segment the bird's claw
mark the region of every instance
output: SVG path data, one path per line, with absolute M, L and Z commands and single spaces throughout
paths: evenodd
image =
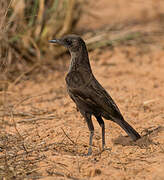
M 92 155 L 92 147 L 89 147 L 87 155 L 88 156 Z

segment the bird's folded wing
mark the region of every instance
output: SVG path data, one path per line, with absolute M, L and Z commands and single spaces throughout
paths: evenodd
M 72 89 L 72 91 L 71 91 L 74 96 L 86 104 L 90 106 L 100 110 L 104 116 L 114 118 L 112 119 L 120 118 L 118 119 L 122 118 L 122 116 L 119 109 L 113 100 L 110 96 L 105 90 L 98 82 L 96 79 L 93 79 L 90 84 L 86 87 L 82 88 Z

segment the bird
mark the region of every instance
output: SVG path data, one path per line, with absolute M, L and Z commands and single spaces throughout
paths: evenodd
M 96 79 L 92 72 L 92 71 L 89 59 L 88 52 L 86 45 L 84 41 L 80 36 L 73 34 L 68 34 L 63 37 L 49 40 L 50 43 L 55 43 L 63 46 L 67 48 L 70 53 L 71 57 L 69 68 L 67 74 L 65 78 L 66 83 L 67 91 L 70 97 L 76 105 L 78 110 L 84 118 L 88 126 L 90 134 L 89 137 L 89 146 L 87 155 L 92 155 L 92 144 L 94 133 L 94 126 L 92 120 L 92 116 L 95 116 L 101 128 L 102 134 L 102 150 L 106 149 L 105 148 L 105 126 L 104 119 L 112 121 L 120 126 L 132 139 L 134 141 L 135 141 L 142 137 L 139 134 L 129 123 L 125 121 L 118 107 L 112 98 L 109 94 Z

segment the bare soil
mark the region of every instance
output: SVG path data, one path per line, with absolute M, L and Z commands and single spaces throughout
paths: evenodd
M 154 1 L 145 1 L 144 8 L 141 2 L 137 1 L 133 1 L 132 7 L 129 11 L 130 1 L 126 0 L 127 4 L 123 4 L 121 0 L 116 3 L 106 3 L 110 1 L 103 0 L 104 4 L 98 1 L 98 4 L 103 6 L 98 13 L 93 0 L 91 1 L 93 6 L 92 11 L 98 14 L 100 21 L 95 21 L 88 24 L 89 29 L 101 28 L 107 26 L 108 22 L 108 10 L 111 10 L 109 14 L 112 18 L 112 22 L 116 24 L 120 22 L 124 23 L 127 19 L 132 22 L 135 18 L 139 21 L 145 22 L 144 15 L 139 11 L 148 12 L 146 18 L 151 20 L 148 24 L 141 23 L 134 25 L 128 28 L 149 32 L 148 36 L 123 42 L 112 47 L 108 46 L 104 48 L 100 48 L 90 52 L 90 60 L 93 72 L 98 80 L 113 98 L 119 107 L 126 120 L 141 134 L 142 138 L 136 142 L 132 141 L 120 127 L 112 122 L 105 120 L 106 130 L 106 142 L 107 150 L 101 152 L 101 129 L 94 118 L 95 132 L 93 143 L 93 156 L 85 156 L 88 148 L 89 132 L 86 124 L 79 112 L 77 112 L 75 105 L 67 95 L 64 76 L 65 76 L 68 68 L 70 56 L 67 54 L 60 58 L 56 64 L 55 70 L 46 69 L 46 74 L 40 73 L 36 76 L 11 87 L 3 96 L 4 107 L 5 111 L 0 111 L 3 122 L 2 127 L 0 143 L 0 171 L 1 177 L 6 176 L 10 179 L 42 179 L 46 180 L 57 179 L 77 179 L 112 180 L 139 179 L 160 180 L 164 179 L 164 92 L 163 88 L 164 80 L 164 43 L 162 23 L 158 17 L 158 21 L 152 19 L 159 16 L 161 10 L 156 13 L 152 10 Z M 89 20 L 90 14 L 88 20 L 82 17 L 81 22 L 77 27 L 79 30 L 82 24 L 84 28 Z M 115 22 L 112 13 L 118 14 L 114 8 L 121 8 L 119 16 L 123 19 L 116 18 Z M 101 22 L 103 11 L 104 16 Z

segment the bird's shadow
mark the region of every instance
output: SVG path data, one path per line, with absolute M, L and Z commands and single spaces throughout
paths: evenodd
M 134 142 L 135 141 L 132 141 L 130 137 L 126 136 L 120 136 L 115 139 L 112 140 L 112 141 L 114 145 L 131 146 L 138 146 L 143 149 L 148 147 L 153 144 L 154 145 L 159 145 L 159 143 L 153 141 L 153 138 L 157 136 L 160 132 L 164 131 L 164 127 L 163 126 L 159 126 L 157 127 L 150 127 L 143 129 L 143 131 L 141 133 L 141 138 Z M 54 143 L 53 150 L 54 150 L 59 153 L 71 156 L 75 156 L 90 157 L 92 157 L 87 154 L 88 146 L 89 145 L 79 144 L 81 143 L 76 144 L 68 142 L 67 143 L 61 142 L 63 143 Z M 104 148 L 106 149 L 101 151 L 95 146 L 93 146 L 93 155 L 95 156 L 100 155 L 105 151 L 111 151 L 111 149 L 109 148 Z
M 157 127 L 153 127 L 145 128 L 141 133 L 141 138 L 136 141 L 135 142 L 130 139 L 130 137 L 126 136 L 120 136 L 117 138 L 112 140 L 112 141 L 115 145 L 130 146 L 139 146 L 140 148 L 144 148 L 149 146 L 149 145 L 153 144 L 157 145 L 159 143 L 153 142 L 153 137 L 155 137 L 162 131 L 164 131 L 164 127 L 163 126 L 159 126 Z

